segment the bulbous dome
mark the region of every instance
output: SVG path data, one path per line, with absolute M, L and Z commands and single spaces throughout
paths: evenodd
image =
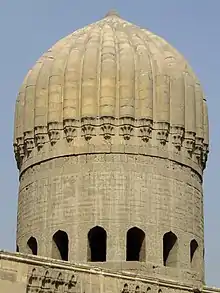
M 208 121 L 206 103 L 199 83 L 185 59 L 169 44 L 163 39 L 145 29 L 140 28 L 122 19 L 114 13 L 109 13 L 104 19 L 76 31 L 58 42 L 42 56 L 28 73 L 20 90 L 16 103 L 14 143 L 15 153 L 19 168 L 23 169 L 39 161 L 60 155 L 102 151 L 111 152 L 119 150 L 147 154 L 169 157 L 200 170 L 204 167 L 208 150 Z

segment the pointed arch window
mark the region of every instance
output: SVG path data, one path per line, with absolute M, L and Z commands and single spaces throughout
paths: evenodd
M 107 241 L 107 234 L 104 228 L 97 226 L 95 227 L 93 227 L 88 233 L 88 261 L 95 262 L 104 262 L 106 261 Z
M 164 266 L 175 267 L 177 266 L 178 248 L 178 241 L 177 236 L 171 231 L 164 234 L 163 241 L 163 258 Z
M 199 263 L 198 265 L 199 258 L 198 253 L 198 248 L 199 246 L 196 240 L 194 238 L 190 243 L 190 259 L 191 267 L 194 269 L 198 268 Z
M 126 260 L 129 261 L 145 261 L 145 233 L 140 229 L 136 227 L 133 227 L 127 231 L 126 252 Z
M 38 251 L 38 246 L 36 238 L 32 237 L 31 236 L 27 242 L 27 246 L 29 251 L 29 254 L 37 255 Z
M 69 243 L 67 232 L 59 230 L 53 235 L 52 244 L 52 257 L 58 259 L 68 261 L 68 257 Z

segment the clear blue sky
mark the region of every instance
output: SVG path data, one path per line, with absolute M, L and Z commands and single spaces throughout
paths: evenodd
M 201 81 L 207 97 L 209 109 L 211 148 L 208 165 L 205 174 L 204 192 L 205 216 L 205 240 L 206 280 L 209 285 L 220 286 L 220 194 L 218 184 L 220 180 L 220 122 L 220 98 L 219 94 L 220 84 L 220 0 L 104 0 L 82 0 L 78 1 L 68 0 L 0 0 L 0 96 L 1 105 L 0 122 L 1 132 L 0 147 L 0 248 L 13 251 L 15 247 L 16 215 L 17 202 L 18 176 L 14 159 L 12 145 L 14 105 L 17 93 L 20 85 L 26 73 L 42 53 L 58 40 L 75 30 L 101 18 L 106 14 L 108 10 L 114 8 L 126 19 L 150 30 L 162 36 L 177 48 L 188 60 Z

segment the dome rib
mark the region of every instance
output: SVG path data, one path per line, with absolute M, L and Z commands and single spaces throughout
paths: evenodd
M 24 109 L 24 135 L 25 139 L 34 136 L 33 132 L 34 128 L 34 122 L 35 108 L 36 98 L 35 100 L 36 92 L 36 82 L 38 78 L 40 70 L 43 64 L 43 61 L 42 63 L 40 59 L 35 65 L 32 70 L 30 75 L 28 76 L 27 83 L 25 90 Z
M 135 117 L 142 119 L 153 120 L 153 89 L 152 72 L 152 68 L 148 52 L 145 46 L 144 47 L 144 42 L 139 36 L 135 35 L 136 36 L 131 36 L 131 38 L 135 47 L 135 51 L 137 56 L 137 62 L 136 79 L 138 84 L 136 93 L 137 95 L 135 99 L 136 99 L 136 113 Z
M 120 108 L 119 117 L 122 118 L 135 118 L 134 115 L 134 105 L 135 75 L 134 77 L 135 72 L 134 61 L 132 51 L 133 53 L 133 51 L 129 42 L 128 43 L 128 38 L 125 32 L 120 32 L 120 34 L 116 33 L 117 39 L 119 46 L 119 82 L 119 90 L 120 102 L 119 106 Z
M 60 51 L 57 57 L 54 61 L 51 70 L 49 80 L 49 90 L 48 111 L 48 124 L 53 123 L 61 124 L 62 124 L 63 118 L 63 105 L 62 107 L 63 101 L 64 80 L 65 74 L 66 66 L 69 54 L 71 50 L 72 46 L 72 42 L 70 42 Z
M 76 45 L 80 45 L 85 43 L 86 35 L 85 38 L 81 39 L 81 38 L 77 39 L 76 42 L 72 48 L 68 57 L 66 69 L 64 79 L 64 96 L 63 103 L 64 121 L 68 120 L 73 118 L 71 117 L 75 117 L 75 119 L 79 119 L 79 101 L 78 97 L 80 97 L 80 87 L 79 89 L 81 70 L 82 57 L 83 53 L 82 50 L 78 49 Z
M 113 31 L 111 27 L 106 25 L 105 30 L 103 34 L 103 41 L 101 50 L 100 83 L 100 100 L 99 104 L 100 110 L 100 116 L 109 117 L 115 117 L 116 113 L 116 76 L 117 66 L 115 45 L 115 41 Z
M 81 112 L 82 118 L 92 117 L 96 117 L 98 113 L 97 112 L 97 83 L 98 79 L 97 72 L 97 67 L 99 51 L 100 39 L 100 34 L 98 33 L 99 29 L 97 28 L 93 29 L 91 33 L 85 49 L 84 60 L 82 72 L 82 114 Z
M 82 111 L 82 92 L 83 74 L 83 70 L 85 57 L 85 53 L 86 47 L 88 43 L 90 35 L 91 35 L 92 30 L 91 26 L 90 29 L 87 34 L 87 36 L 84 43 L 84 47 L 81 48 L 82 53 L 81 58 L 80 67 L 79 84 L 79 88 L 78 105 L 78 113 L 77 120 L 79 120 L 81 119 Z M 73 118 L 74 117 L 70 118 L 73 119 Z
M 173 78 L 171 81 L 170 94 L 170 114 L 171 112 L 170 122 L 172 126 L 183 128 L 185 127 L 185 116 L 184 118 L 185 110 L 185 89 L 184 78 L 182 74 L 179 77 L 179 73 L 176 79 Z
M 186 72 L 185 77 L 186 86 L 185 105 L 185 128 L 186 132 L 192 133 L 194 137 L 194 135 L 196 131 L 196 123 L 195 119 L 196 115 L 195 106 L 195 87 L 193 78 L 188 74 L 190 73 Z
M 195 87 L 195 91 L 196 109 L 196 136 L 199 138 L 203 139 L 204 135 L 203 130 L 204 132 L 203 125 L 204 125 L 203 120 L 204 116 L 203 109 L 203 93 L 202 93 L 200 84 L 196 83 Z
M 102 55 L 103 41 L 104 29 L 102 29 L 99 25 L 100 37 L 98 52 L 97 67 L 97 98 L 96 96 L 97 104 L 97 117 L 100 117 L 100 100 L 101 86 L 101 82 L 102 66 L 101 68 L 102 62 Z
M 24 116 L 23 112 L 24 108 L 24 103 L 25 91 L 28 77 L 31 72 L 31 69 L 26 76 L 21 87 L 20 88 L 18 96 L 16 103 L 16 107 L 15 112 L 16 113 L 15 120 L 15 136 L 14 141 L 16 144 L 17 139 L 23 138 L 24 131 L 23 126 L 24 125 L 23 122 Z
M 48 103 L 48 95 L 49 95 L 48 91 L 49 77 L 52 64 L 53 64 L 54 58 L 48 54 L 46 54 L 46 56 L 42 58 L 43 60 L 43 64 L 39 72 L 39 74 L 38 78 L 36 82 L 36 91 L 35 112 L 35 128 L 40 126 L 42 127 L 46 127 L 47 125 L 47 121 L 48 115 L 47 111 Z
M 149 44 L 150 40 L 146 38 L 148 38 L 148 37 L 145 33 L 144 35 L 141 29 L 139 34 L 138 32 L 139 39 L 143 41 L 145 45 L 145 49 L 148 54 L 150 66 L 151 71 L 149 75 L 149 80 L 151 77 L 152 81 L 152 96 L 149 96 L 148 101 L 149 99 L 149 104 L 152 105 L 152 115 L 151 113 L 152 124 L 156 114 L 156 84 L 155 82 L 156 72 L 155 68 L 156 62 L 153 58 L 153 55 L 150 49 Z M 152 101 L 150 101 L 150 97 L 152 97 Z

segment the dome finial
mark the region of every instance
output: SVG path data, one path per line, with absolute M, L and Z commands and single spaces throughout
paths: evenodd
M 112 16 L 116 17 L 114 16 L 119 17 L 120 17 L 119 13 L 115 10 L 113 9 L 109 11 L 105 16 L 106 17 L 114 17 Z

